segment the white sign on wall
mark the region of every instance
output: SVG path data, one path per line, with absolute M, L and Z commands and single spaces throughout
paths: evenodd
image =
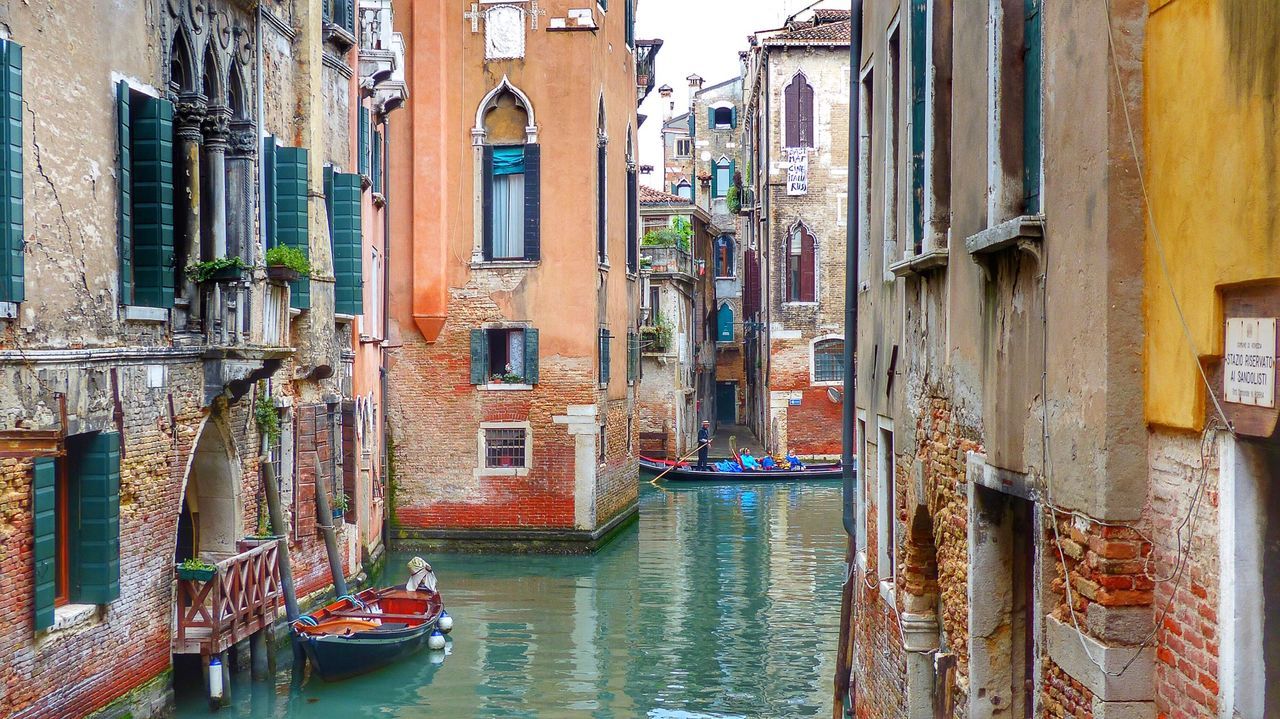
M 792 196 L 806 195 L 808 191 L 808 175 L 809 165 L 807 148 L 786 148 L 785 152 L 788 164 L 787 195 Z
M 1275 362 L 1277 351 L 1276 336 L 1277 318 L 1227 318 L 1226 323 L 1226 337 L 1224 359 L 1224 391 L 1227 402 L 1271 408 L 1275 408 Z

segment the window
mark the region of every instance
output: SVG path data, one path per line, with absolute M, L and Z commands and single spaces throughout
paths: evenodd
M 1042 100 L 1043 32 L 1041 5 L 1044 0 L 1023 0 L 1024 18 L 1023 136 L 1023 182 L 1025 214 L 1038 214 L 1041 210 L 1041 191 L 1042 155 L 1041 146 Z
M 820 382 L 841 383 L 844 378 L 844 341 L 840 339 L 829 339 L 816 342 L 813 349 L 813 382 Z
M 674 194 L 687 200 L 693 202 L 694 198 L 692 185 L 687 181 L 682 180 L 674 187 Z
M 861 82 L 859 117 L 858 190 L 859 215 L 857 231 L 859 258 L 859 282 L 864 283 L 868 281 L 870 266 L 870 235 L 872 154 L 873 148 L 874 69 L 869 65 L 864 71 Z
M 611 341 L 612 337 L 609 329 L 601 329 L 598 336 L 599 350 L 598 358 L 599 382 L 602 385 L 607 385 L 610 380 L 610 359 Z
M 886 122 L 887 126 L 885 151 L 886 155 L 884 186 L 884 250 L 885 280 L 892 280 L 895 276 L 888 271 L 888 266 L 899 259 L 898 237 L 899 197 L 898 191 L 900 135 L 899 128 L 901 104 L 900 71 L 900 33 L 896 22 L 888 37 L 888 104 L 886 108 Z
M 538 384 L 538 330 L 529 327 L 507 328 L 475 329 L 471 331 L 471 384 L 482 385 L 500 382 L 504 384 Z
M 734 339 L 734 313 L 731 307 L 728 303 L 722 303 L 719 308 L 717 314 L 717 342 L 732 342 Z
M 639 244 L 638 227 L 639 223 L 638 212 L 638 183 L 637 166 L 634 160 L 634 150 L 631 129 L 628 129 L 626 162 L 627 166 L 627 189 L 626 196 L 627 202 L 626 267 L 628 272 L 634 273 L 638 270 Z
M 786 298 L 788 302 L 816 302 L 815 281 L 815 249 L 813 236 L 803 224 L 799 223 L 792 230 L 788 241 L 786 258 L 787 266 L 786 280 L 787 284 Z
M 716 277 L 735 277 L 735 258 L 734 254 L 735 246 L 734 239 L 728 235 L 723 235 L 716 240 L 715 271 Z
M 786 147 L 814 147 L 814 90 L 803 73 L 798 73 L 784 91 L 784 110 L 786 117 L 785 137 Z
M 22 47 L 10 40 L 0 40 L 0 301 L 21 302 L 25 299 L 24 270 L 24 224 L 22 82 Z
M 499 260 L 522 259 L 526 258 L 525 233 L 525 181 L 524 168 L 525 146 L 503 146 L 493 148 L 492 153 L 490 222 L 491 238 L 489 259 Z
M 132 90 L 125 82 L 117 84 L 117 132 L 119 151 L 118 218 L 120 304 L 167 308 L 173 306 L 175 290 L 175 250 L 173 106 L 171 102 Z
M 381 289 L 382 277 L 382 260 L 379 251 L 371 248 L 371 265 L 368 309 L 365 316 L 366 326 L 364 331 L 366 335 L 377 338 L 382 338 L 382 302 L 383 298 Z
M 371 177 L 371 146 L 372 124 L 371 112 L 368 107 L 358 106 L 358 158 L 357 163 L 359 173 L 366 177 Z
M 270 244 L 293 247 L 309 255 L 309 194 L 307 185 L 309 156 L 308 149 L 276 146 L 274 138 L 268 137 L 264 143 L 264 159 L 268 193 L 267 208 L 268 239 Z M 305 276 L 290 282 L 290 307 L 301 310 L 310 309 L 310 278 Z
M 1042 0 L 991 0 L 989 4 L 989 45 L 988 113 L 995 120 L 988 125 L 988 136 L 988 225 L 994 225 L 1021 214 L 1038 214 L 1041 208 L 1042 152 L 1041 148 L 1043 43 Z
M 659 317 L 661 316 L 661 287 L 652 284 L 649 289 L 649 306 L 648 325 L 656 325 Z
M 354 36 L 355 32 L 355 8 L 357 0 L 324 0 L 324 20 L 338 26 Z
M 378 194 L 383 194 L 384 171 L 383 150 L 383 134 L 379 131 L 375 130 L 372 134 L 371 157 L 371 188 L 373 193 Z
M 689 157 L 692 153 L 692 139 L 684 138 L 677 138 L 675 146 L 675 155 L 678 157 Z
M 597 147 L 597 156 L 596 219 L 598 263 L 606 265 L 608 261 L 607 242 L 607 222 L 608 208 L 607 185 L 607 143 L 603 136 L 603 125 L 600 129 L 601 134 Z
M 732 129 L 737 127 L 737 111 L 735 107 L 728 106 L 710 108 L 709 124 L 714 129 Z
M 484 428 L 484 436 L 485 468 L 524 468 L 526 457 L 527 429 L 522 428 Z
M 602 421 L 599 427 L 598 442 L 598 461 L 603 465 L 607 460 L 608 439 L 607 426 L 607 421 Z
M 483 228 L 479 228 L 483 256 L 486 261 L 540 260 L 540 196 L 541 152 L 533 130 L 536 124 L 531 110 L 518 90 L 505 81 L 485 98 L 477 115 L 478 124 L 473 130 L 473 136 L 483 136 L 483 176 L 477 180 L 481 183 Z
M 34 562 L 34 606 L 37 631 L 53 626 L 55 606 L 67 603 L 106 604 L 119 597 L 119 522 L 120 434 L 95 432 L 67 437 L 65 457 L 57 458 L 36 458 L 32 467 L 33 556 Z
M 857 474 L 856 513 L 855 538 L 857 547 L 861 548 L 860 553 L 865 554 L 867 543 L 867 516 L 866 512 L 867 498 L 867 484 L 870 443 L 867 436 L 867 424 L 865 412 L 860 412 L 857 424 L 858 438 Z
M 326 183 L 326 200 L 329 211 L 331 247 L 334 277 L 335 313 L 353 316 L 363 314 L 363 257 L 362 216 L 362 177 L 355 173 L 331 173 L 331 180 Z
M 628 332 L 627 339 L 627 380 L 629 384 L 632 384 L 640 378 L 640 337 L 638 332 Z
M 726 197 L 729 189 L 733 183 L 734 163 L 728 158 L 723 156 L 715 162 L 713 173 L 712 188 L 714 198 L 721 198 Z
M 877 525 L 879 554 L 878 559 L 877 574 L 880 579 L 892 583 L 896 573 L 896 515 L 895 464 L 893 422 L 882 416 L 879 420 L 879 438 L 877 462 L 878 472 Z

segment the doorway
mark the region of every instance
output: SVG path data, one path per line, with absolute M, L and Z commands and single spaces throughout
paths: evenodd
M 180 511 L 174 557 L 179 560 L 195 557 L 216 561 L 232 556 L 237 552 L 237 540 L 245 536 L 241 505 L 241 486 L 239 465 L 226 429 L 220 421 L 210 417 L 203 427 L 190 463 Z
M 716 399 L 717 423 L 721 425 L 732 425 L 737 424 L 737 382 L 716 382 Z

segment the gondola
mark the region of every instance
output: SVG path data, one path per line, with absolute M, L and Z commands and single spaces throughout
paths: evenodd
M 690 463 L 656 459 L 641 456 L 639 460 L 641 471 L 654 475 L 664 472 L 663 480 L 692 482 L 697 481 L 719 482 L 730 481 L 748 482 L 810 480 L 836 480 L 841 478 L 841 466 L 839 462 L 832 463 L 810 464 L 799 470 L 782 469 L 735 472 L 722 472 L 714 469 L 706 470 L 695 469 Z
M 443 608 L 441 597 L 437 592 L 409 591 L 401 586 L 385 589 L 366 589 L 353 596 L 347 595 L 322 608 L 298 619 L 292 625 L 315 671 L 326 681 L 335 681 L 371 671 L 396 661 L 423 648 L 436 628 Z

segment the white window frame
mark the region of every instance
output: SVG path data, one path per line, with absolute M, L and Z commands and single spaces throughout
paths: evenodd
M 731 102 L 725 101 L 721 101 L 709 105 L 709 109 L 716 110 L 728 109 L 730 112 L 730 122 L 723 125 L 717 122 L 710 122 L 711 118 L 708 118 L 709 122 L 709 129 L 714 131 L 721 130 L 733 130 L 732 115 L 735 105 Z
M 866 90 L 868 85 L 875 91 L 874 64 L 869 62 L 859 75 L 859 117 L 858 190 L 859 214 L 857 231 L 859 260 L 859 288 L 864 291 L 869 289 L 870 268 L 871 264 L 870 223 L 872 200 L 871 194 L 872 180 L 872 161 L 873 155 L 872 138 L 874 111 L 874 97 L 868 97 Z
M 855 537 L 857 549 L 857 561 L 861 571 L 865 573 L 867 566 L 867 505 L 868 447 L 873 445 L 868 442 L 867 431 L 867 414 L 865 410 L 858 410 L 857 417 L 858 464 L 857 471 Z
M 693 139 L 686 137 L 677 137 L 675 140 L 675 147 L 674 152 L 675 156 L 683 158 L 692 156 L 693 152 Z M 684 146 L 684 150 L 682 153 L 681 149 L 682 143 Z
M 896 552 L 890 553 L 889 549 L 890 535 L 892 531 L 896 540 L 896 518 L 894 510 L 894 501 L 896 493 L 896 464 L 894 426 L 893 419 L 878 415 L 877 460 L 877 533 L 878 537 L 876 573 L 879 580 L 881 595 L 891 602 L 896 582 Z
M 816 387 L 839 387 L 843 385 L 843 379 L 836 381 L 820 381 L 816 380 L 816 348 L 817 344 L 827 341 L 834 340 L 844 341 L 844 336 L 839 334 L 829 334 L 813 338 L 809 344 L 809 365 L 810 385 Z
M 900 208 L 902 195 L 900 191 L 901 169 L 900 161 L 903 135 L 895 125 L 900 125 L 901 113 L 898 117 L 899 123 L 895 123 L 895 110 L 893 78 L 896 67 L 898 74 L 897 100 L 901 103 L 903 96 L 901 85 L 902 77 L 902 52 L 904 44 L 900 27 L 900 17 L 896 14 L 885 35 L 886 44 L 884 122 L 885 131 L 882 140 L 884 148 L 884 161 L 882 231 L 884 281 L 891 281 L 896 277 L 889 267 L 900 259 L 898 255 L 900 246 L 898 233 L 901 223 Z M 898 40 L 898 55 L 895 59 L 888 50 L 896 32 Z M 895 153 L 894 142 L 896 136 L 898 146 Z
M 533 443 L 533 435 L 531 425 L 527 420 L 523 422 L 481 422 L 477 431 L 477 445 L 478 449 L 477 466 L 473 473 L 475 477 L 518 476 L 523 477 L 528 475 L 532 465 Z M 486 453 L 487 447 L 485 432 L 489 429 L 523 429 L 525 433 L 525 454 L 523 467 L 486 467 Z

